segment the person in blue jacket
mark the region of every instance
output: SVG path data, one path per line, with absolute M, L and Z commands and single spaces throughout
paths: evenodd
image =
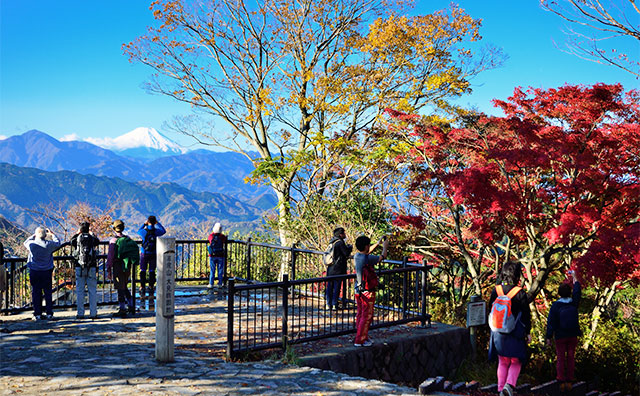
M 557 361 L 556 365 L 557 379 L 561 384 L 561 390 L 564 391 L 570 390 L 572 381 L 574 380 L 575 359 L 575 351 L 578 339 L 582 334 L 579 324 L 578 311 L 578 307 L 581 297 L 581 286 L 577 279 L 575 272 L 571 271 L 570 273 L 573 279 L 573 287 L 568 283 L 562 283 L 558 289 L 559 299 L 553 303 L 549 311 L 547 323 L 546 337 L 548 346 L 551 346 L 553 338 L 555 341 L 557 356 Z
M 512 315 L 518 319 L 515 328 L 509 333 L 503 333 L 496 331 L 491 331 L 489 350 L 489 356 L 490 360 L 498 359 L 497 379 L 500 396 L 513 396 L 522 366 L 528 360 L 527 343 L 531 341 L 531 316 L 528 298 L 526 292 L 518 286 L 522 272 L 520 263 L 509 261 L 503 265 L 500 275 L 498 284 L 502 286 L 503 294 L 507 294 L 513 289 L 517 287 L 518 291 L 511 300 Z M 489 306 L 498 298 L 498 293 L 495 288 L 491 295 Z
M 160 222 L 158 222 L 155 216 L 151 215 L 140 228 L 137 233 L 142 237 L 140 267 L 141 296 L 144 298 L 147 294 L 153 298 L 156 279 L 156 239 L 167 232 Z M 147 268 L 149 272 L 149 288 L 146 290 L 147 276 Z

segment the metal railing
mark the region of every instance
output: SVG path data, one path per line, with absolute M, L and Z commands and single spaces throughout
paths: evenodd
M 354 293 L 355 274 L 305 279 L 290 280 L 286 273 L 282 281 L 252 284 L 237 285 L 235 279 L 231 278 L 228 285 L 227 356 L 232 358 L 247 352 L 275 348 L 286 348 L 288 344 L 298 343 L 356 333 L 355 318 L 357 309 Z M 372 328 L 383 328 L 411 322 L 419 322 L 423 326 L 430 322 L 431 315 L 427 313 L 427 302 L 428 288 L 427 275 L 431 265 L 410 263 L 406 259 L 402 261 L 385 261 L 384 266 L 388 268 L 378 271 L 381 285 L 377 291 Z M 324 291 L 329 281 L 336 281 L 342 284 L 339 300 L 340 309 L 331 309 L 325 305 Z

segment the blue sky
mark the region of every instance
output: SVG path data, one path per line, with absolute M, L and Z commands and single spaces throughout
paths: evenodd
M 191 144 L 186 138 L 166 133 L 162 125 L 176 115 L 189 114 L 189 105 L 174 102 L 171 98 L 147 94 L 141 87 L 152 71 L 144 66 L 130 64 L 122 53 L 121 45 L 144 33 L 146 26 L 153 22 L 148 0 L 111 0 L 107 2 L 81 0 L 1 0 L 0 8 L 0 135 L 9 136 L 22 133 L 30 129 L 38 129 L 58 138 L 73 134 L 82 137 L 116 137 L 141 126 L 155 128 L 182 144 Z M 502 68 L 485 72 L 473 80 L 474 93 L 459 100 L 459 104 L 475 106 L 483 111 L 495 113 L 489 101 L 494 98 L 506 99 L 516 86 L 555 87 L 563 84 L 621 83 L 628 89 L 638 88 L 638 81 L 630 74 L 613 67 L 588 62 L 557 49 L 564 43 L 567 24 L 557 16 L 540 8 L 537 0 L 494 1 L 465 0 L 458 3 L 473 17 L 483 19 L 482 35 L 485 41 L 501 48 L 510 57 Z M 449 1 L 432 0 L 418 0 L 416 12 L 427 13 L 449 6 Z M 626 52 L 638 54 L 638 43 L 629 42 Z

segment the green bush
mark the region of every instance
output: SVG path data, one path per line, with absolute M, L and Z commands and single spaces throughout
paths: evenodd
M 610 321 L 601 322 L 588 352 L 579 347 L 576 353 L 576 375 L 578 379 L 586 379 L 597 382 L 601 391 L 612 391 L 619 390 L 625 393 L 640 394 L 640 343 L 637 337 L 631 332 L 627 326 L 619 326 Z

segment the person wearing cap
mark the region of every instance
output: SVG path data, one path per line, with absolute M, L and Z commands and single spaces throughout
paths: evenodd
M 90 318 L 93 319 L 97 318 L 97 265 L 96 254 L 100 241 L 94 233 L 90 232 L 90 223 L 82 222 L 77 233 L 71 238 L 70 243 L 75 261 L 76 286 L 77 308 L 77 319 L 83 319 L 85 311 L 84 305 L 85 285 L 88 291 Z
M 163 235 L 167 232 L 160 222 L 157 221 L 156 217 L 151 215 L 140 228 L 137 233 L 142 237 L 140 264 L 140 270 L 141 292 L 143 299 L 147 291 L 146 287 L 147 275 L 147 267 L 149 272 L 149 284 L 148 295 L 153 297 L 156 279 L 156 238 Z
M 119 309 L 115 316 L 126 317 L 128 313 L 135 313 L 135 307 L 131 293 L 127 287 L 131 273 L 131 267 L 125 271 L 122 260 L 117 258 L 117 243 L 119 238 L 129 238 L 123 232 L 125 228 L 125 223 L 121 220 L 116 220 L 111 224 L 115 234 L 110 240 L 109 243 L 107 259 L 107 269 L 108 273 L 113 275 L 114 286 L 117 290 L 118 295 Z
M 222 232 L 222 225 L 218 222 L 213 226 L 212 233 L 209 235 L 208 240 L 209 244 L 208 251 L 210 267 L 210 275 L 208 288 L 213 288 L 217 273 L 218 282 L 217 287 L 223 287 L 223 280 L 225 265 L 225 251 L 224 247 L 227 241 L 227 237 Z
M 33 320 L 49 319 L 53 319 L 52 284 L 52 275 L 54 266 L 53 259 L 53 252 L 59 248 L 61 244 L 57 236 L 51 232 L 48 228 L 42 227 L 37 227 L 34 234 L 27 239 L 23 244 L 28 251 L 27 267 L 29 268 L 30 282 L 32 289 L 32 303 L 34 311 Z M 46 317 L 42 312 L 42 301 L 43 293 L 46 304 Z

